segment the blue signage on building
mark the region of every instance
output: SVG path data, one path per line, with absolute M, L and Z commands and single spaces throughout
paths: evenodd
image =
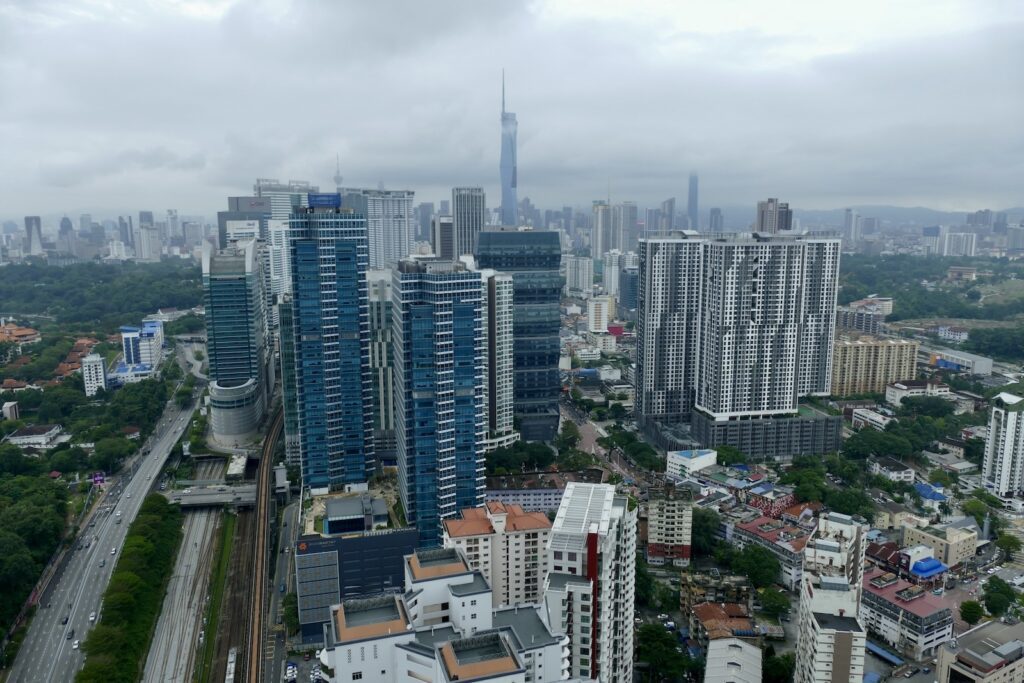
M 341 195 L 338 193 L 310 193 L 307 195 L 309 207 L 316 208 L 341 208 Z

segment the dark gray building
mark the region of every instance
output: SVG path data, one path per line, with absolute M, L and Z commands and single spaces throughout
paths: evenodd
M 744 420 L 716 421 L 700 411 L 693 411 L 691 419 L 691 437 L 703 447 L 712 449 L 726 444 L 738 449 L 753 459 L 777 459 L 800 455 L 819 455 L 836 452 L 841 446 L 842 416 L 820 415 L 808 416 L 800 415 L 784 418 L 764 418 Z
M 414 553 L 418 535 L 415 528 L 404 528 L 329 536 L 306 535 L 299 538 L 295 547 L 296 587 L 301 636 L 304 643 L 317 643 L 323 640 L 323 627 L 330 619 L 330 606 L 339 603 L 344 599 L 376 594 L 390 590 L 401 591 L 404 584 L 404 556 Z
M 620 319 L 636 322 L 637 314 L 639 283 L 639 267 L 630 266 L 621 270 L 619 278 L 618 313 Z
M 228 197 L 228 210 L 218 212 L 218 248 L 226 248 L 229 234 L 255 221 L 258 232 L 255 237 L 264 240 L 268 240 L 268 221 L 271 216 L 271 200 L 267 197 Z
M 479 234 L 476 257 L 479 268 L 489 268 L 513 275 L 513 306 L 514 404 L 518 428 L 524 440 L 549 441 L 556 435 L 559 421 L 558 404 L 561 388 L 558 366 L 560 349 L 559 334 L 561 324 L 559 306 L 563 279 L 559 272 L 561 251 L 558 232 L 509 229 L 487 230 Z

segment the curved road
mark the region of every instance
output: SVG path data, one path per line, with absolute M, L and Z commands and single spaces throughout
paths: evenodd
M 109 486 L 107 491 L 84 525 L 75 546 L 40 598 L 38 610 L 29 628 L 8 679 L 15 683 L 72 682 L 84 662 L 82 650 L 73 648 L 74 640 L 84 640 L 93 624 L 88 618 L 94 611 L 102 620 L 101 601 L 129 526 L 136 516 L 144 498 L 159 475 L 171 449 L 186 427 L 195 403 L 180 409 L 173 400 L 166 406 L 163 418 L 143 448 L 152 450 L 149 455 L 135 457 Z

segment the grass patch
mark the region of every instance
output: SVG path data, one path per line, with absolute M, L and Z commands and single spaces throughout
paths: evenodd
M 228 569 L 232 551 L 237 516 L 233 514 L 224 514 L 221 532 L 210 582 L 208 610 L 204 628 L 206 635 L 203 645 L 203 651 L 195 678 L 201 683 L 208 681 L 211 673 L 216 643 L 216 630 L 219 619 Z

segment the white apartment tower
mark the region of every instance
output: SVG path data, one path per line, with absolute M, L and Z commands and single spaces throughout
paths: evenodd
M 456 548 L 462 551 L 472 569 L 480 571 L 490 584 L 494 594 L 494 604 L 501 607 L 539 604 L 543 595 L 544 581 L 548 572 L 547 546 L 552 525 L 544 512 L 525 512 L 521 506 L 490 501 L 484 507 L 463 509 L 460 517 L 443 520 L 443 545 L 447 548 Z
M 637 511 L 631 510 L 628 496 L 617 495 L 612 485 L 570 482 L 567 486 L 552 529 L 548 547 L 549 572 L 545 586 L 544 605 L 551 630 L 569 634 L 569 677 L 598 679 L 604 683 L 631 683 L 633 679 L 633 641 L 635 598 L 635 561 L 637 530 Z
M 805 546 L 797 627 L 798 635 L 795 683 L 831 683 L 835 681 L 861 681 L 864 673 L 866 632 L 858 617 L 863 588 L 865 541 L 865 528 L 847 515 L 831 512 L 820 515 L 818 525 Z
M 601 201 L 593 203 L 593 209 L 591 237 L 591 257 L 599 260 L 607 251 L 620 246 L 615 241 L 612 229 L 612 217 L 610 205 Z
M 830 393 L 840 240 L 812 235 L 723 235 L 714 237 L 685 233 L 640 241 L 640 279 L 638 301 L 636 394 L 637 412 L 642 420 L 685 421 L 694 407 L 716 421 L 770 417 L 796 413 L 798 396 Z
M 271 207 L 271 219 L 287 221 L 295 206 L 308 207 L 308 193 L 319 193 L 319 187 L 305 181 L 290 180 L 286 183 L 282 183 L 276 179 L 258 178 L 253 188 L 255 196 L 269 199 Z
M 83 379 L 85 395 L 89 397 L 93 396 L 100 390 L 106 390 L 106 381 L 105 362 L 103 357 L 95 353 L 91 353 L 84 357 L 81 364 L 81 371 Z
M 977 237 L 975 233 L 961 233 L 951 232 L 944 235 L 942 253 L 943 256 L 965 257 L 971 257 L 975 256 L 976 248 L 976 239 Z
M 338 192 L 342 194 L 344 206 L 366 216 L 369 245 L 369 269 L 379 269 L 392 267 L 401 259 L 411 255 L 415 230 L 413 214 L 414 192 L 405 190 L 383 190 L 338 188 Z
M 989 425 L 989 432 L 983 462 L 983 477 L 985 482 L 997 496 L 1012 497 L 1024 491 L 1024 398 L 1003 391 L 995 397 L 992 403 Z
M 628 267 L 637 267 L 639 263 L 638 255 L 634 252 L 628 252 L 624 253 L 618 249 L 614 249 L 603 255 L 603 273 L 602 280 L 604 289 L 606 294 L 617 297 L 619 296 L 619 279 L 621 271 Z
M 592 297 L 588 302 L 588 331 L 597 334 L 606 333 L 614 310 L 614 299 L 609 296 Z
M 477 236 L 483 229 L 486 223 L 486 198 L 483 188 L 477 187 L 457 187 L 452 189 L 452 219 L 454 242 L 454 258 L 464 255 L 475 255 Z
M 592 296 L 593 290 L 593 260 L 587 257 L 569 255 L 563 258 L 566 265 L 566 291 L 568 295 L 586 298 Z
M 487 338 L 486 379 L 484 385 L 487 420 L 487 436 L 484 443 L 485 450 L 489 452 L 510 445 L 519 440 L 519 433 L 514 429 L 513 334 L 513 276 L 489 269 L 481 269 L 484 303 L 484 325 Z

